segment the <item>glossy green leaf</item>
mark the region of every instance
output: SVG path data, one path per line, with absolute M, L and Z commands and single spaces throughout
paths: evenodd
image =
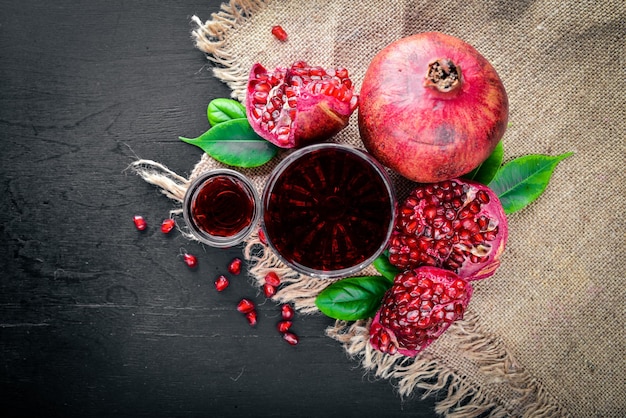
M 268 162 L 277 154 L 278 148 L 255 133 L 246 119 L 233 119 L 221 123 L 215 126 L 197 138 L 191 138 L 179 137 L 179 139 L 187 143 L 198 146 L 214 159 L 230 166 L 247 168 L 260 166 Z
M 246 109 L 241 103 L 235 100 L 223 98 L 217 98 L 210 102 L 207 108 L 207 115 L 209 123 L 212 127 L 224 122 L 235 119 L 246 119 Z
M 389 252 L 385 252 L 375 259 L 373 263 L 374 268 L 384 277 L 392 284 L 395 277 L 401 272 L 398 268 L 389 262 L 388 253 Z
M 374 316 L 379 308 L 383 297 L 385 293 L 391 286 L 389 282 L 385 277 L 379 276 L 361 276 L 357 277 L 352 277 L 340 280 L 330 285 L 319 294 L 316 299 L 316 306 L 326 315 L 332 318 L 343 320 L 355 320 L 369 318 Z
M 571 151 L 557 156 L 551 156 L 534 154 L 520 157 L 504 165 L 497 173 L 493 180 L 489 183 L 489 187 L 497 194 L 500 199 L 506 214 L 513 213 L 527 206 L 538 198 L 544 191 L 548 184 L 554 170 L 558 163 L 573 154 Z
M 463 178 L 481 183 L 487 185 L 493 179 L 497 172 L 501 167 L 504 155 L 504 151 L 502 141 L 500 141 L 490 156 L 480 165 L 469 173 L 463 176 Z

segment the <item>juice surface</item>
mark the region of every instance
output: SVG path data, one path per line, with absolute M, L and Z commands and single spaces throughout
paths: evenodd
M 191 215 L 197 227 L 207 233 L 214 236 L 227 237 L 234 235 L 249 225 L 254 213 L 254 202 L 242 183 L 236 179 L 223 176 L 207 179 L 198 191 L 191 207 Z
M 322 148 L 303 155 L 279 175 L 266 203 L 264 215 L 265 228 L 269 239 L 279 253 L 288 261 L 294 264 L 317 270 L 330 271 L 348 268 L 359 264 L 375 254 L 385 242 L 392 217 L 392 204 L 386 184 L 374 167 L 352 152 L 338 148 Z

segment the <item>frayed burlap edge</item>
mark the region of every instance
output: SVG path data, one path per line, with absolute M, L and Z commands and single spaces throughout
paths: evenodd
M 187 190 L 193 179 L 206 170 L 207 162 L 207 158 L 204 157 L 197 163 L 192 172 L 191 178 L 186 178 L 176 173 L 161 163 L 148 159 L 138 159 L 130 164 L 126 169 L 133 172 L 138 175 L 145 181 L 150 184 L 157 186 L 164 195 L 178 204 L 182 204 Z M 186 228 L 179 228 L 182 235 L 188 240 L 199 241 Z M 181 205 L 170 211 L 170 217 L 178 216 L 182 215 L 183 210 Z
M 197 27 L 191 32 L 197 48 L 207 54 L 207 58 L 218 66 L 213 69 L 214 75 L 228 85 L 231 90 L 231 96 L 240 100 L 244 97 L 247 80 L 250 69 L 241 67 L 236 58 L 224 48 L 225 36 L 229 30 L 245 22 L 246 18 L 266 6 L 268 0 L 232 0 L 228 3 L 222 3 L 220 12 L 211 14 L 211 20 L 204 22 L 197 16 L 192 16 L 191 20 Z
M 484 373 L 489 375 L 494 383 L 501 384 L 505 382 L 515 397 L 508 399 L 494 399 L 489 390 L 479 387 L 470 382 L 451 365 L 446 363 L 431 350 L 427 349 L 414 359 L 407 358 L 400 355 L 391 356 L 374 350 L 369 343 L 369 325 L 372 320 L 349 323 L 340 320 L 326 331 L 327 335 L 341 343 L 350 357 L 359 359 L 363 367 L 378 377 L 390 380 L 395 383 L 399 394 L 404 397 L 411 396 L 416 389 L 420 389 L 424 398 L 447 389 L 445 398 L 436 403 L 435 411 L 448 417 L 465 418 L 480 416 L 487 414 L 491 417 L 516 416 L 549 417 L 569 415 L 535 379 L 519 366 L 511 354 L 500 340 L 485 333 L 480 324 L 479 316 L 469 310 L 463 319 L 454 323 L 446 332 L 448 338 L 452 338 L 459 342 L 459 355 L 471 361 Z
M 401 397 L 406 398 L 413 396 L 419 390 L 423 399 L 446 390 L 444 398 L 436 403 L 435 412 L 453 418 L 469 418 L 486 414 L 491 417 L 517 416 L 530 417 L 544 417 L 569 416 L 566 410 L 543 388 L 540 383 L 519 365 L 500 339 L 487 333 L 481 328 L 479 315 L 469 310 L 463 319 L 456 322 L 446 331 L 446 337 L 455 340 L 459 350 L 459 355 L 470 361 L 496 385 L 506 385 L 510 393 L 515 394 L 509 399 L 494 399 L 493 393 L 487 388 L 478 387 L 452 365 L 447 363 L 432 350 L 427 349 L 414 359 L 399 355 L 387 355 L 373 349 L 369 342 L 369 327 L 371 319 L 352 322 L 338 321 L 326 329 L 326 335 L 341 343 L 349 357 L 360 361 L 362 367 L 376 377 L 392 381 Z M 281 277 L 282 286 L 272 300 L 278 303 L 292 303 L 299 312 L 307 314 L 320 313 L 315 304 L 315 299 L 319 293 L 337 280 L 315 278 L 302 275 L 290 269 L 254 234 L 246 243 L 243 253 L 246 260 L 250 263 L 249 273 L 254 286 L 263 286 L 265 275 L 273 270 Z M 362 274 L 374 274 L 370 266 Z
M 402 397 L 412 396 L 420 389 L 424 398 L 436 394 L 444 397 L 436 403 L 435 412 L 454 418 L 468 418 L 487 414 L 492 417 L 518 416 L 548 417 L 569 415 L 536 379 L 519 366 L 501 340 L 482 329 L 478 315 L 469 310 L 464 319 L 453 324 L 446 333 L 447 337 L 455 340 L 462 356 L 471 361 L 494 382 L 505 385 L 515 396 L 505 399 L 495 397 L 488 387 L 477 386 L 452 365 L 436 355 L 435 350 L 427 349 L 414 359 L 396 355 L 392 356 L 375 351 L 369 343 L 369 320 L 350 322 L 338 321 L 326 330 L 326 335 L 341 343 L 350 358 L 359 360 L 364 369 L 377 377 L 390 380 Z M 192 32 L 196 47 L 207 54 L 207 58 L 218 65 L 213 68 L 214 75 L 230 87 L 232 97 L 241 100 L 244 94 L 249 68 L 242 68 L 224 46 L 228 31 L 244 23 L 249 16 L 265 7 L 268 2 L 261 0 L 232 0 L 227 4 L 222 4 L 220 12 L 211 14 L 211 19 L 203 23 L 196 15 L 191 18 L 196 27 Z M 305 277 L 287 267 L 262 243 L 257 234 L 253 234 L 246 242 L 243 249 L 244 258 L 250 263 L 249 273 L 254 285 L 260 288 L 268 271 L 274 271 L 281 276 L 282 286 L 272 300 L 279 303 L 291 303 L 300 312 L 306 314 L 320 313 L 315 304 L 315 297 L 335 280 Z M 189 179 L 180 176 L 161 164 L 150 160 L 137 160 L 128 167 L 149 183 L 157 186 L 169 198 L 177 202 L 182 202 L 189 183 L 200 174 L 215 165 L 204 154 L 201 161 L 195 166 Z M 373 274 L 371 266 L 362 274 Z M 180 214 L 183 209 L 175 209 L 171 213 Z M 182 231 L 187 238 L 194 239 L 191 235 Z

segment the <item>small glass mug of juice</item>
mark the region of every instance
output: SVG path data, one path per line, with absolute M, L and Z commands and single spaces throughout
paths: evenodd
M 364 268 L 383 252 L 387 245 L 392 232 L 396 213 L 396 203 L 393 185 L 385 169 L 367 153 L 353 147 L 332 143 L 326 143 L 308 146 L 292 153 L 279 164 L 270 175 L 263 194 L 263 209 L 262 226 L 269 245 L 284 263 L 300 273 L 315 277 L 343 277 L 351 275 Z
M 261 212 L 259 196 L 255 188 L 245 176 L 236 171 L 228 169 L 216 169 L 203 174 L 193 181 L 186 192 L 183 204 L 183 215 L 191 233 L 200 241 L 214 247 L 225 248 L 233 246 L 241 242 L 253 231 L 259 220 Z

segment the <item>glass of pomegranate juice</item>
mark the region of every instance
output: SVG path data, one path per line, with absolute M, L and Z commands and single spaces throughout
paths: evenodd
M 350 275 L 369 265 L 386 247 L 392 231 L 395 217 L 395 193 L 390 179 L 384 168 L 366 152 L 349 146 L 331 143 L 325 143 L 305 147 L 289 155 L 274 170 L 268 180 L 263 196 L 263 209 L 262 226 L 269 245 L 284 263 L 300 273 L 316 277 L 341 277 Z
M 260 201 L 255 188 L 247 178 L 238 172 L 230 169 L 217 169 L 208 172 L 197 178 L 189 187 L 186 193 L 183 204 L 183 215 L 192 235 L 200 241 L 214 247 L 223 248 L 235 245 L 243 241 L 254 229 L 260 219 Z

